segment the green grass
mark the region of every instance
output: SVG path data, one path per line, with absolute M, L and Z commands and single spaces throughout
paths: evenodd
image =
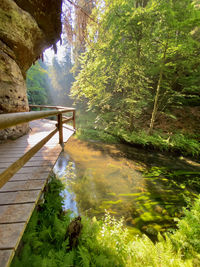
M 34 212 L 22 240 L 22 249 L 17 253 L 10 267 L 33 266 L 47 267 L 82 266 L 88 267 L 91 266 L 103 266 L 107 267 L 114 266 L 128 267 L 137 266 L 144 266 L 161 267 L 176 266 L 199 266 L 200 262 L 200 230 L 199 226 L 200 222 L 200 198 L 197 199 L 190 210 L 184 209 L 185 216 L 177 223 L 178 229 L 173 233 L 168 233 L 163 237 L 159 235 L 159 241 L 154 243 L 146 236 L 131 236 L 129 232 L 123 223 L 123 219 L 117 220 L 106 214 L 102 220 L 98 221 L 94 218 L 90 219 L 82 216 L 83 229 L 79 239 L 78 247 L 70 251 L 68 238 L 66 232 L 71 219 L 70 212 L 66 213 L 62 211 L 62 204 L 63 200 L 59 193 L 63 187 L 62 183 L 53 177 L 51 182 L 45 195 L 45 201 Z

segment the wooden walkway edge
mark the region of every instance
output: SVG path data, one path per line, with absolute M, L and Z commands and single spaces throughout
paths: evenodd
M 15 164 L 16 161 L 31 149 L 46 136 L 55 129 L 55 122 L 48 120 L 42 119 L 30 123 L 31 131 L 26 135 L 14 141 L 9 141 L 4 144 L 0 144 L 0 175 L 6 173 L 11 173 L 15 172 L 15 167 L 17 172 L 12 177 L 0 190 L 0 267 L 9 266 L 23 234 L 27 224 L 48 180 L 51 171 L 62 149 L 62 147 L 58 144 L 59 140 L 58 133 L 55 134 L 31 159 L 22 167 Z M 74 131 L 72 127 L 68 126 L 63 128 L 63 137 L 65 142 L 73 135 Z M 5 171 L 8 167 L 11 170 Z

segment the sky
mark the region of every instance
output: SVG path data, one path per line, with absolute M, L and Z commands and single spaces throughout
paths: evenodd
M 53 48 L 49 48 L 45 50 L 44 54 L 44 58 L 45 62 L 50 63 L 51 65 L 52 60 L 55 55 Z M 66 49 L 65 46 L 61 45 L 60 46 L 60 41 L 58 41 L 56 45 L 57 45 L 57 53 L 56 55 L 59 61 L 61 61 L 64 55 L 65 49 Z

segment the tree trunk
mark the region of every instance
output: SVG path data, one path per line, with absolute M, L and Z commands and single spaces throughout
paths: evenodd
M 152 134 L 153 129 L 155 120 L 157 114 L 158 104 L 159 95 L 161 82 L 162 82 L 163 72 L 163 68 L 161 68 L 158 82 L 156 92 L 154 104 L 154 107 L 152 113 L 151 121 L 150 123 L 149 134 Z
M 163 75 L 163 71 L 164 69 L 166 56 L 168 44 L 166 43 L 164 52 L 163 56 L 162 63 L 160 71 L 159 78 L 156 90 L 155 100 L 154 101 L 154 105 L 151 118 L 150 126 L 149 130 L 149 134 L 153 134 L 152 133 L 153 130 L 156 117 L 158 108 L 158 102 L 160 90 L 161 82 L 162 84 Z

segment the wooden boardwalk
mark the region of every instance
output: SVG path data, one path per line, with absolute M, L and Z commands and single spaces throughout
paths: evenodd
M 27 224 L 48 180 L 50 171 L 51 171 L 62 149 L 62 148 L 58 143 L 58 132 L 25 164 L 25 165 L 15 173 L 12 177 L 0 190 L 0 267 L 9 266 L 20 241 Z M 0 175 L 12 164 L 15 162 L 35 145 L 52 131 L 55 129 L 55 122 L 44 119 L 30 122 L 30 133 L 14 141 L 8 141 L 4 144 L 0 144 Z M 69 126 L 64 126 L 63 131 L 64 143 L 68 140 L 74 132 L 73 128 Z

